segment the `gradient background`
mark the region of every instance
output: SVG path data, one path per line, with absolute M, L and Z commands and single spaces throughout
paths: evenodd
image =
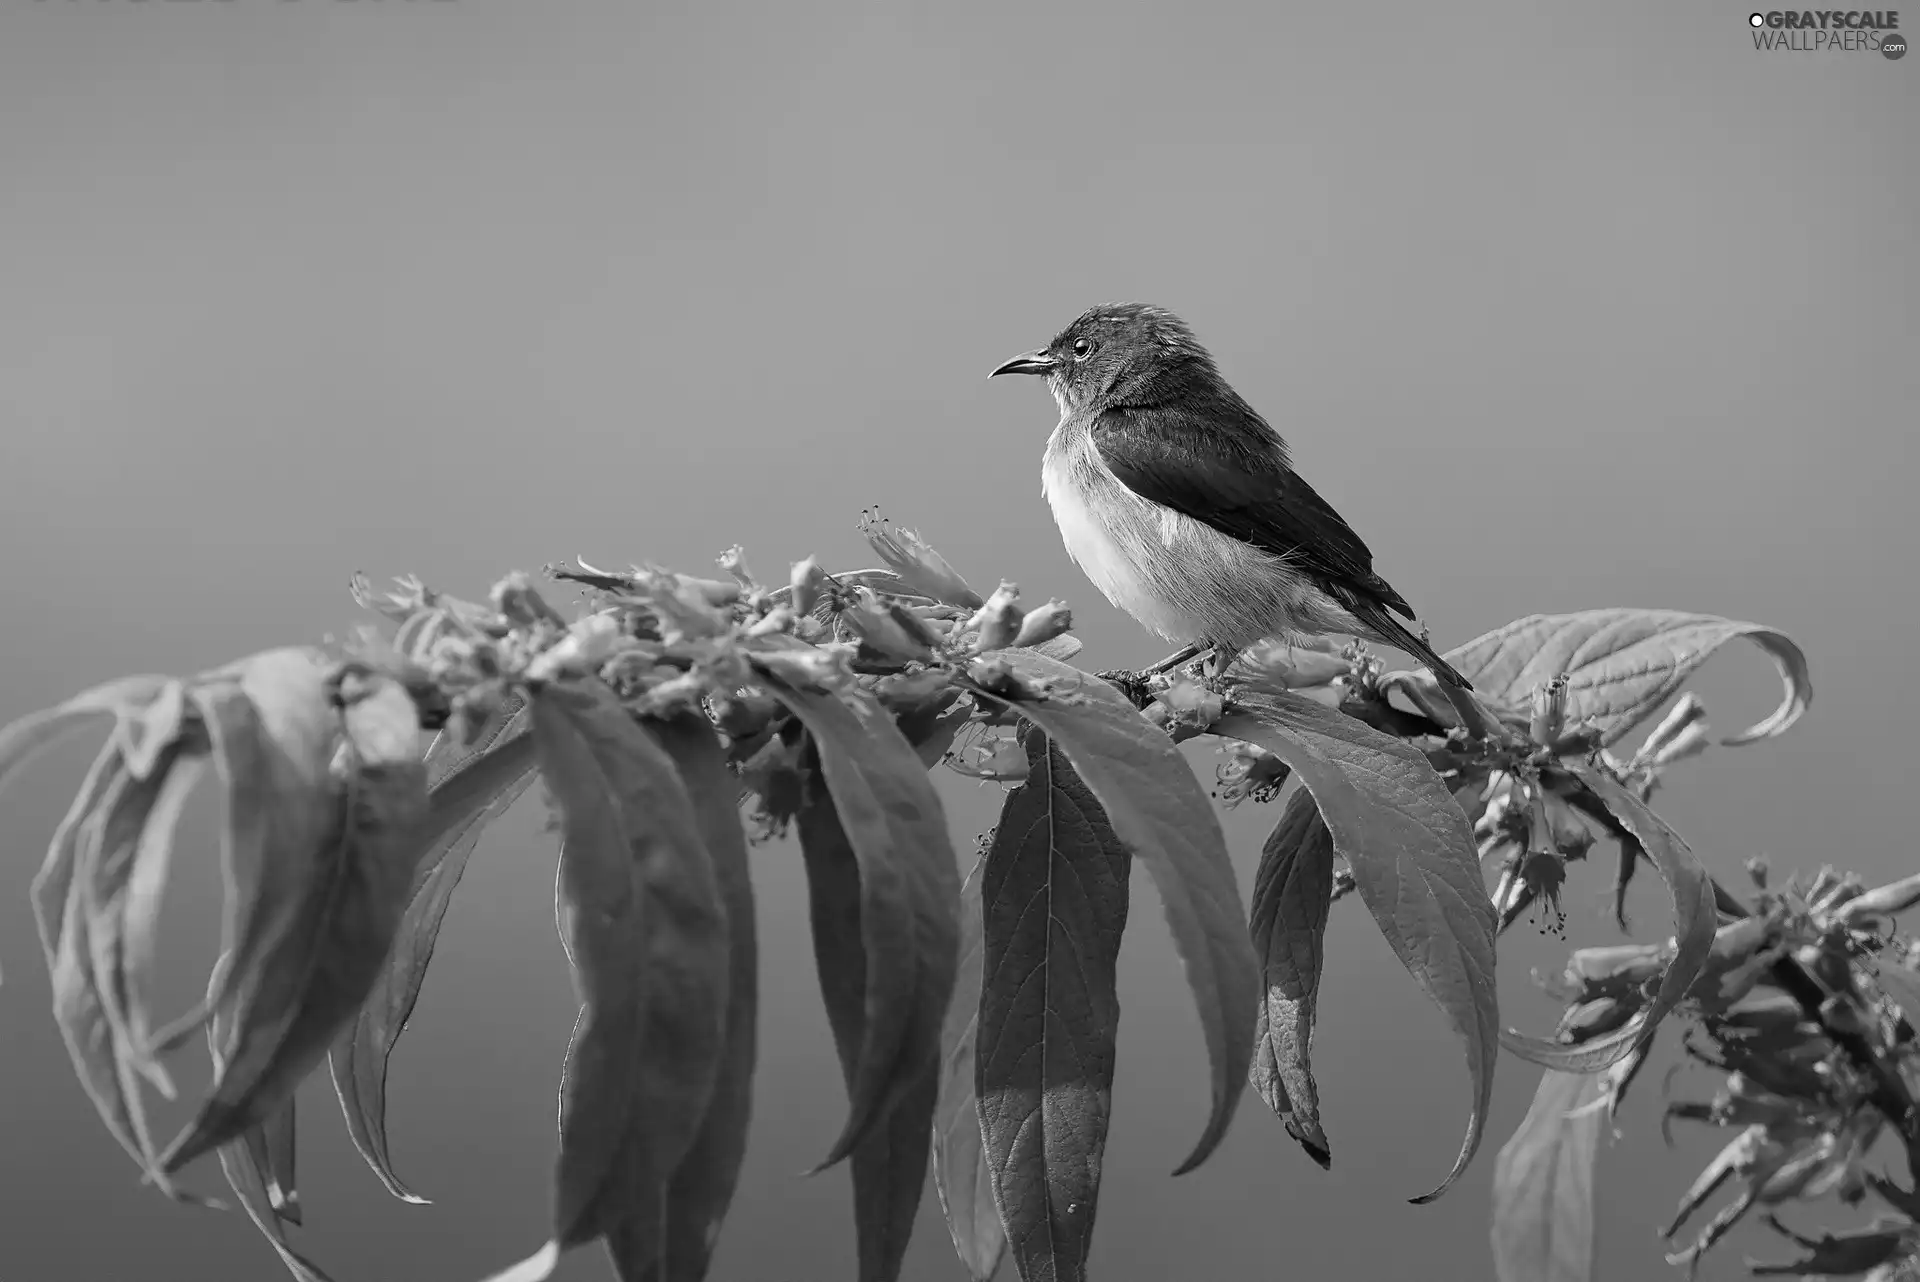
M 1628 604 L 1711 611 L 1785 628 L 1811 652 L 1818 698 L 1792 735 L 1684 766 L 1663 808 L 1721 873 L 1756 851 L 1888 877 L 1912 871 L 1915 376 L 1920 58 L 1756 53 L 1738 4 L 1619 3 L 1548 14 L 1525 4 L 874 5 L 10 0 L 0 18 L 0 526 L 7 636 L 0 719 L 124 671 L 184 671 L 353 625 L 347 573 L 404 574 L 476 597 L 503 571 L 572 556 L 700 567 L 737 539 L 767 576 L 808 552 L 841 569 L 873 562 L 852 526 L 867 503 L 919 528 L 972 580 L 1070 600 L 1093 667 L 1148 662 L 1161 648 L 1098 597 L 1063 554 L 1036 483 L 1053 407 L 1039 384 L 983 376 L 1096 301 L 1138 297 L 1183 312 L 1448 646 L 1526 612 Z M 1315 1170 L 1250 1094 L 1225 1148 L 1197 1174 L 1168 1179 L 1204 1121 L 1199 1031 L 1150 884 L 1140 880 L 1124 954 L 1116 1108 L 1093 1267 L 1101 1279 L 1484 1279 L 1491 1159 L 1526 1109 L 1538 1072 L 1505 1059 L 1483 1156 L 1448 1198 L 1416 1209 L 1455 1151 L 1467 1096 L 1460 1052 L 1355 903 L 1334 912 L 1317 1055 L 1335 1169 Z M 396 1162 L 436 1206 L 391 1202 L 350 1151 L 323 1075 L 302 1092 L 305 1245 L 341 1279 L 477 1279 L 542 1241 L 557 1070 L 574 1012 L 550 911 L 554 850 L 528 801 L 480 848 L 457 899 L 392 1087 Z M 91 748 L 69 743 L 5 799 L 0 992 L 0 1282 L 264 1281 L 279 1267 L 242 1218 L 191 1212 L 144 1191 L 88 1109 L 51 1023 L 25 888 Z M 755 1140 L 716 1276 L 729 1282 L 825 1282 L 853 1272 L 846 1174 L 801 1179 L 838 1130 L 844 1103 L 811 969 L 798 850 L 758 849 L 764 1014 Z M 1692 1130 L 1668 1156 L 1653 1125 L 1665 1059 L 1645 1074 L 1600 1175 L 1604 1278 L 1668 1277 L 1653 1231 L 1716 1142 Z M 216 924 L 207 794 L 191 812 L 166 961 L 171 1001 L 195 994 Z M 1698 686 L 1725 731 L 1762 715 L 1778 691 L 1761 657 L 1743 649 L 1714 662 Z M 1565 951 L 1523 926 L 1502 953 L 1510 1018 L 1540 1029 L 1554 1014 L 1524 978 Z M 961 1279 L 930 1190 L 906 1276 Z M 959 849 L 992 821 L 997 792 L 942 774 Z M 1571 891 L 1572 942 L 1606 942 L 1604 867 Z M 1277 808 L 1227 817 L 1244 888 Z M 1740 1277 L 1740 1253 L 1776 1243 L 1744 1230 L 1701 1276 Z M 1660 900 L 1643 885 L 1634 902 L 1645 937 L 1661 932 Z M 586 1250 L 559 1277 L 608 1276 Z

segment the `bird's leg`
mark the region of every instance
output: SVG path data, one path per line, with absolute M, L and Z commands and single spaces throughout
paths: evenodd
M 1139 674 L 1143 679 L 1149 677 L 1162 674 L 1180 666 L 1201 654 L 1201 648 L 1195 645 L 1187 645 L 1177 652 L 1149 667 L 1141 670 Z

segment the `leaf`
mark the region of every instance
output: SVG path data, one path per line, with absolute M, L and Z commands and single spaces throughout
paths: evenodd
M 714 872 L 691 801 L 671 758 L 596 678 L 546 682 L 531 694 L 532 733 L 542 773 L 562 820 L 561 927 L 583 1008 L 563 1069 L 553 1234 L 547 1247 L 499 1277 L 544 1278 L 562 1251 L 605 1236 L 623 1278 L 636 1278 L 659 1261 L 663 1246 L 660 1215 L 669 1179 L 693 1145 L 713 1093 L 725 1032 L 731 946 Z
M 1007 796 L 981 878 L 985 979 L 979 1006 L 975 1086 L 984 1150 L 1006 1236 L 1022 1279 L 1069 1281 L 1086 1277 L 1111 1105 L 1118 1016 L 1115 967 L 1127 916 L 1131 858 L 1098 803 L 1056 746 L 1036 729 L 1025 735 L 1029 780 Z
M 986 1282 L 997 1272 L 1006 1252 L 1007 1238 L 994 1197 L 991 1170 L 983 1158 L 983 1136 L 975 1089 L 975 1062 L 984 953 L 981 887 L 987 860 L 983 853 L 962 887 L 961 952 L 955 987 L 942 1035 L 942 1067 L 934 1120 L 933 1163 L 936 1190 L 958 1256 L 976 1282 Z
M 110 741 L 98 758 L 74 810 L 56 833 L 48 866 L 35 887 L 36 908 L 49 954 L 54 1016 L 79 1079 L 107 1129 L 163 1193 L 179 1196 L 161 1166 L 146 1118 L 140 1071 L 150 1058 L 133 1043 L 125 1003 L 126 988 L 116 967 L 96 967 L 96 957 L 113 958 L 118 936 L 113 922 L 94 910 L 94 888 L 104 863 L 124 867 L 130 857 L 122 853 L 137 843 L 160 796 L 171 757 L 144 781 L 127 774 L 119 744 Z
M 0 729 L 0 787 L 12 773 L 53 742 L 100 716 L 126 717 L 147 707 L 175 682 L 172 678 L 152 674 L 117 679 L 91 688 L 55 706 L 18 719 Z
M 1116 688 L 1095 677 L 1029 650 L 994 651 L 1028 687 L 1050 687 L 1044 699 L 1015 701 L 976 688 L 976 697 L 1013 710 L 1052 737 L 1106 814 L 1118 839 L 1152 874 L 1195 1000 L 1209 1054 L 1212 1092 L 1210 1116 L 1195 1149 L 1174 1173 L 1190 1172 L 1208 1157 L 1225 1134 L 1244 1088 L 1253 1052 L 1253 1020 L 1261 989 L 1259 966 L 1244 925 L 1247 919 L 1219 821 L 1187 761 L 1164 732 L 1146 720 Z
M 950 1001 L 958 955 L 959 875 L 940 800 L 921 761 L 888 714 L 870 695 L 854 690 L 843 695 L 806 693 L 769 676 L 768 688 L 806 728 L 816 748 L 836 823 L 857 863 L 858 904 L 840 908 L 858 928 L 862 966 L 858 1049 L 849 1066 L 849 1118 L 821 1168 L 843 1159 L 906 1093 L 919 1091 L 920 1078 L 938 1070 L 940 1026 Z M 850 963 L 849 941 L 822 940 L 819 915 L 815 915 L 815 949 L 824 992 L 830 985 L 826 968 Z M 808 860 L 809 879 L 838 860 L 838 849 Z M 830 835 L 831 829 L 817 823 L 813 831 Z M 843 1023 L 851 1029 L 851 1012 L 842 1012 Z
M 252 1127 L 215 1150 L 223 1173 L 249 1219 L 270 1244 L 296 1282 L 330 1282 L 328 1275 L 309 1259 L 291 1247 L 282 1220 L 298 1221 L 298 1214 L 288 1217 L 280 1210 L 292 1193 L 292 1146 L 293 1106 L 291 1097 L 266 1125 L 285 1127 L 281 1141 L 272 1140 L 261 1126 Z M 221 1049 L 234 1040 L 232 1007 L 215 1007 L 207 1030 L 215 1077 L 223 1076 L 228 1068 Z M 210 1002 L 229 967 L 229 956 L 224 954 L 215 968 L 209 995 Z M 284 1156 L 284 1167 L 277 1175 L 274 1171 L 277 1154 Z M 287 1196 L 276 1200 L 276 1189 Z
M 1256 744 L 1277 754 L 1302 779 L 1381 932 L 1422 990 L 1445 1014 L 1464 1044 L 1473 1100 L 1464 1141 L 1451 1171 L 1436 1189 L 1414 1201 L 1429 1202 L 1446 1191 L 1478 1151 L 1490 1102 L 1499 1032 L 1495 963 L 1496 916 L 1483 880 L 1470 827 L 1448 789 L 1419 750 L 1307 698 L 1284 691 L 1242 695 L 1233 711 L 1214 726 L 1215 734 Z
M 1598 769 L 1562 759 L 1560 766 L 1578 778 L 1607 808 L 1639 844 L 1668 887 L 1674 903 L 1676 948 L 1653 999 L 1638 1016 L 1618 1029 L 1572 1047 L 1504 1030 L 1501 1043 L 1515 1054 L 1549 1069 L 1580 1073 L 1596 1072 L 1622 1059 L 1652 1035 L 1661 1020 L 1676 1007 L 1699 976 L 1711 952 L 1717 921 L 1712 880 L 1703 865 L 1673 830 L 1626 788 Z
M 230 1013 L 228 1040 L 219 1051 L 223 1066 L 193 1120 L 160 1159 L 169 1174 L 265 1121 L 319 1062 L 343 1025 L 352 1019 L 379 972 L 399 921 L 419 850 L 417 832 L 427 809 L 425 774 L 417 752 L 417 711 L 402 684 L 382 675 L 340 684 L 338 707 L 329 683 L 333 666 L 317 653 L 291 650 L 263 654 L 234 669 L 235 684 L 196 685 L 189 693 L 206 724 L 230 795 L 226 863 L 231 907 L 229 946 L 212 1005 Z
M 869 890 L 854 846 L 835 811 L 833 800 L 813 785 L 795 820 L 807 871 L 810 922 L 817 968 L 830 1027 L 851 1101 L 855 1097 L 872 1006 L 865 988 L 874 974 L 888 969 L 870 964 L 864 915 Z M 910 1054 L 887 1089 L 891 1101 L 863 1131 L 850 1154 L 859 1282 L 892 1282 L 898 1278 L 925 1183 L 938 1083 L 937 1064 L 916 1064 Z M 916 1006 L 902 1037 L 910 1046 L 931 1035 L 938 1050 L 940 1008 Z M 892 912 L 908 911 L 894 904 Z
M 1526 616 L 1464 644 L 1444 656 L 1489 700 L 1524 709 L 1534 688 L 1563 672 L 1569 677 L 1566 719 L 1568 726 L 1590 717 L 1600 725 L 1606 745 L 1617 742 L 1664 704 L 1701 665 L 1730 640 L 1747 636 L 1773 660 L 1786 687 L 1783 702 L 1765 719 L 1723 743 L 1733 745 L 1781 735 L 1805 713 L 1812 695 L 1807 657 L 1788 636 L 1765 626 L 1702 614 L 1627 608 L 1603 608 L 1571 614 Z
M 1548 1071 L 1544 1073 L 1528 1114 L 1496 1158 L 1493 1177 L 1492 1242 L 1497 1282 L 1593 1282 L 1595 1245 L 1593 1179 L 1599 1135 L 1604 1124 L 1605 1079 L 1600 1075 Z
M 538 775 L 528 713 L 516 699 L 515 706 L 481 742 L 482 750 L 460 755 L 460 747 L 446 734 L 437 739 L 425 760 L 429 778 L 440 774 L 429 796 L 428 815 L 419 838 L 423 848 L 388 958 L 356 1016 L 329 1050 L 329 1063 L 335 1090 L 356 1149 L 392 1195 L 415 1204 L 428 1202 L 401 1182 L 393 1168 L 386 1129 L 386 1082 L 392 1053 L 415 1008 L 451 898 L 481 837 L 522 795 Z
M 1250 920 L 1251 938 L 1262 960 L 1265 990 L 1256 1025 L 1256 1051 L 1250 1083 L 1285 1125 L 1288 1132 L 1322 1168 L 1330 1167 L 1330 1144 L 1320 1124 L 1316 1085 L 1311 1072 L 1310 1054 L 1333 883 L 1334 843 L 1309 791 L 1296 790 L 1264 847 L 1256 878 Z
M 719 894 L 726 916 L 730 946 L 724 1040 L 712 1097 L 690 1149 L 666 1186 L 664 1267 L 637 1275 L 655 1282 L 699 1282 L 707 1276 L 718 1235 L 734 1195 L 747 1145 L 756 1054 L 758 952 L 754 901 L 747 847 L 739 813 L 739 787 L 707 718 L 695 713 L 685 713 L 649 727 L 673 760 L 692 801 L 695 820 L 713 864 Z

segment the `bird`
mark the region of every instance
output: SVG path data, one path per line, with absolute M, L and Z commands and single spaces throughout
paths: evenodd
M 1002 363 L 988 375 L 1044 375 L 1061 414 L 1043 452 L 1042 489 L 1070 557 L 1107 599 L 1159 637 L 1186 648 L 1145 672 L 1163 672 L 1210 651 L 1211 675 L 1218 680 L 1246 646 L 1272 638 L 1290 642 L 1337 633 L 1390 645 L 1422 660 L 1442 682 L 1470 691 L 1469 681 L 1394 615 L 1417 622 L 1409 603 L 1373 569 L 1372 552 L 1335 509 L 1293 468 L 1288 442 L 1232 388 L 1190 327 L 1170 310 L 1142 303 L 1117 303 L 1089 308 L 1047 344 Z

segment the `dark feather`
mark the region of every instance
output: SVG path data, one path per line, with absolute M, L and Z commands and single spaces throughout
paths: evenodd
M 1111 406 L 1096 417 L 1090 434 L 1103 462 L 1121 483 L 1141 497 L 1181 513 L 1220 532 L 1281 557 L 1386 640 L 1426 661 L 1437 675 L 1467 689 L 1472 687 L 1429 646 L 1391 615 L 1415 618 L 1407 601 L 1373 570 L 1371 551 L 1343 519 L 1290 465 L 1284 440 L 1211 369 L 1197 361 L 1136 382 L 1126 403 Z

